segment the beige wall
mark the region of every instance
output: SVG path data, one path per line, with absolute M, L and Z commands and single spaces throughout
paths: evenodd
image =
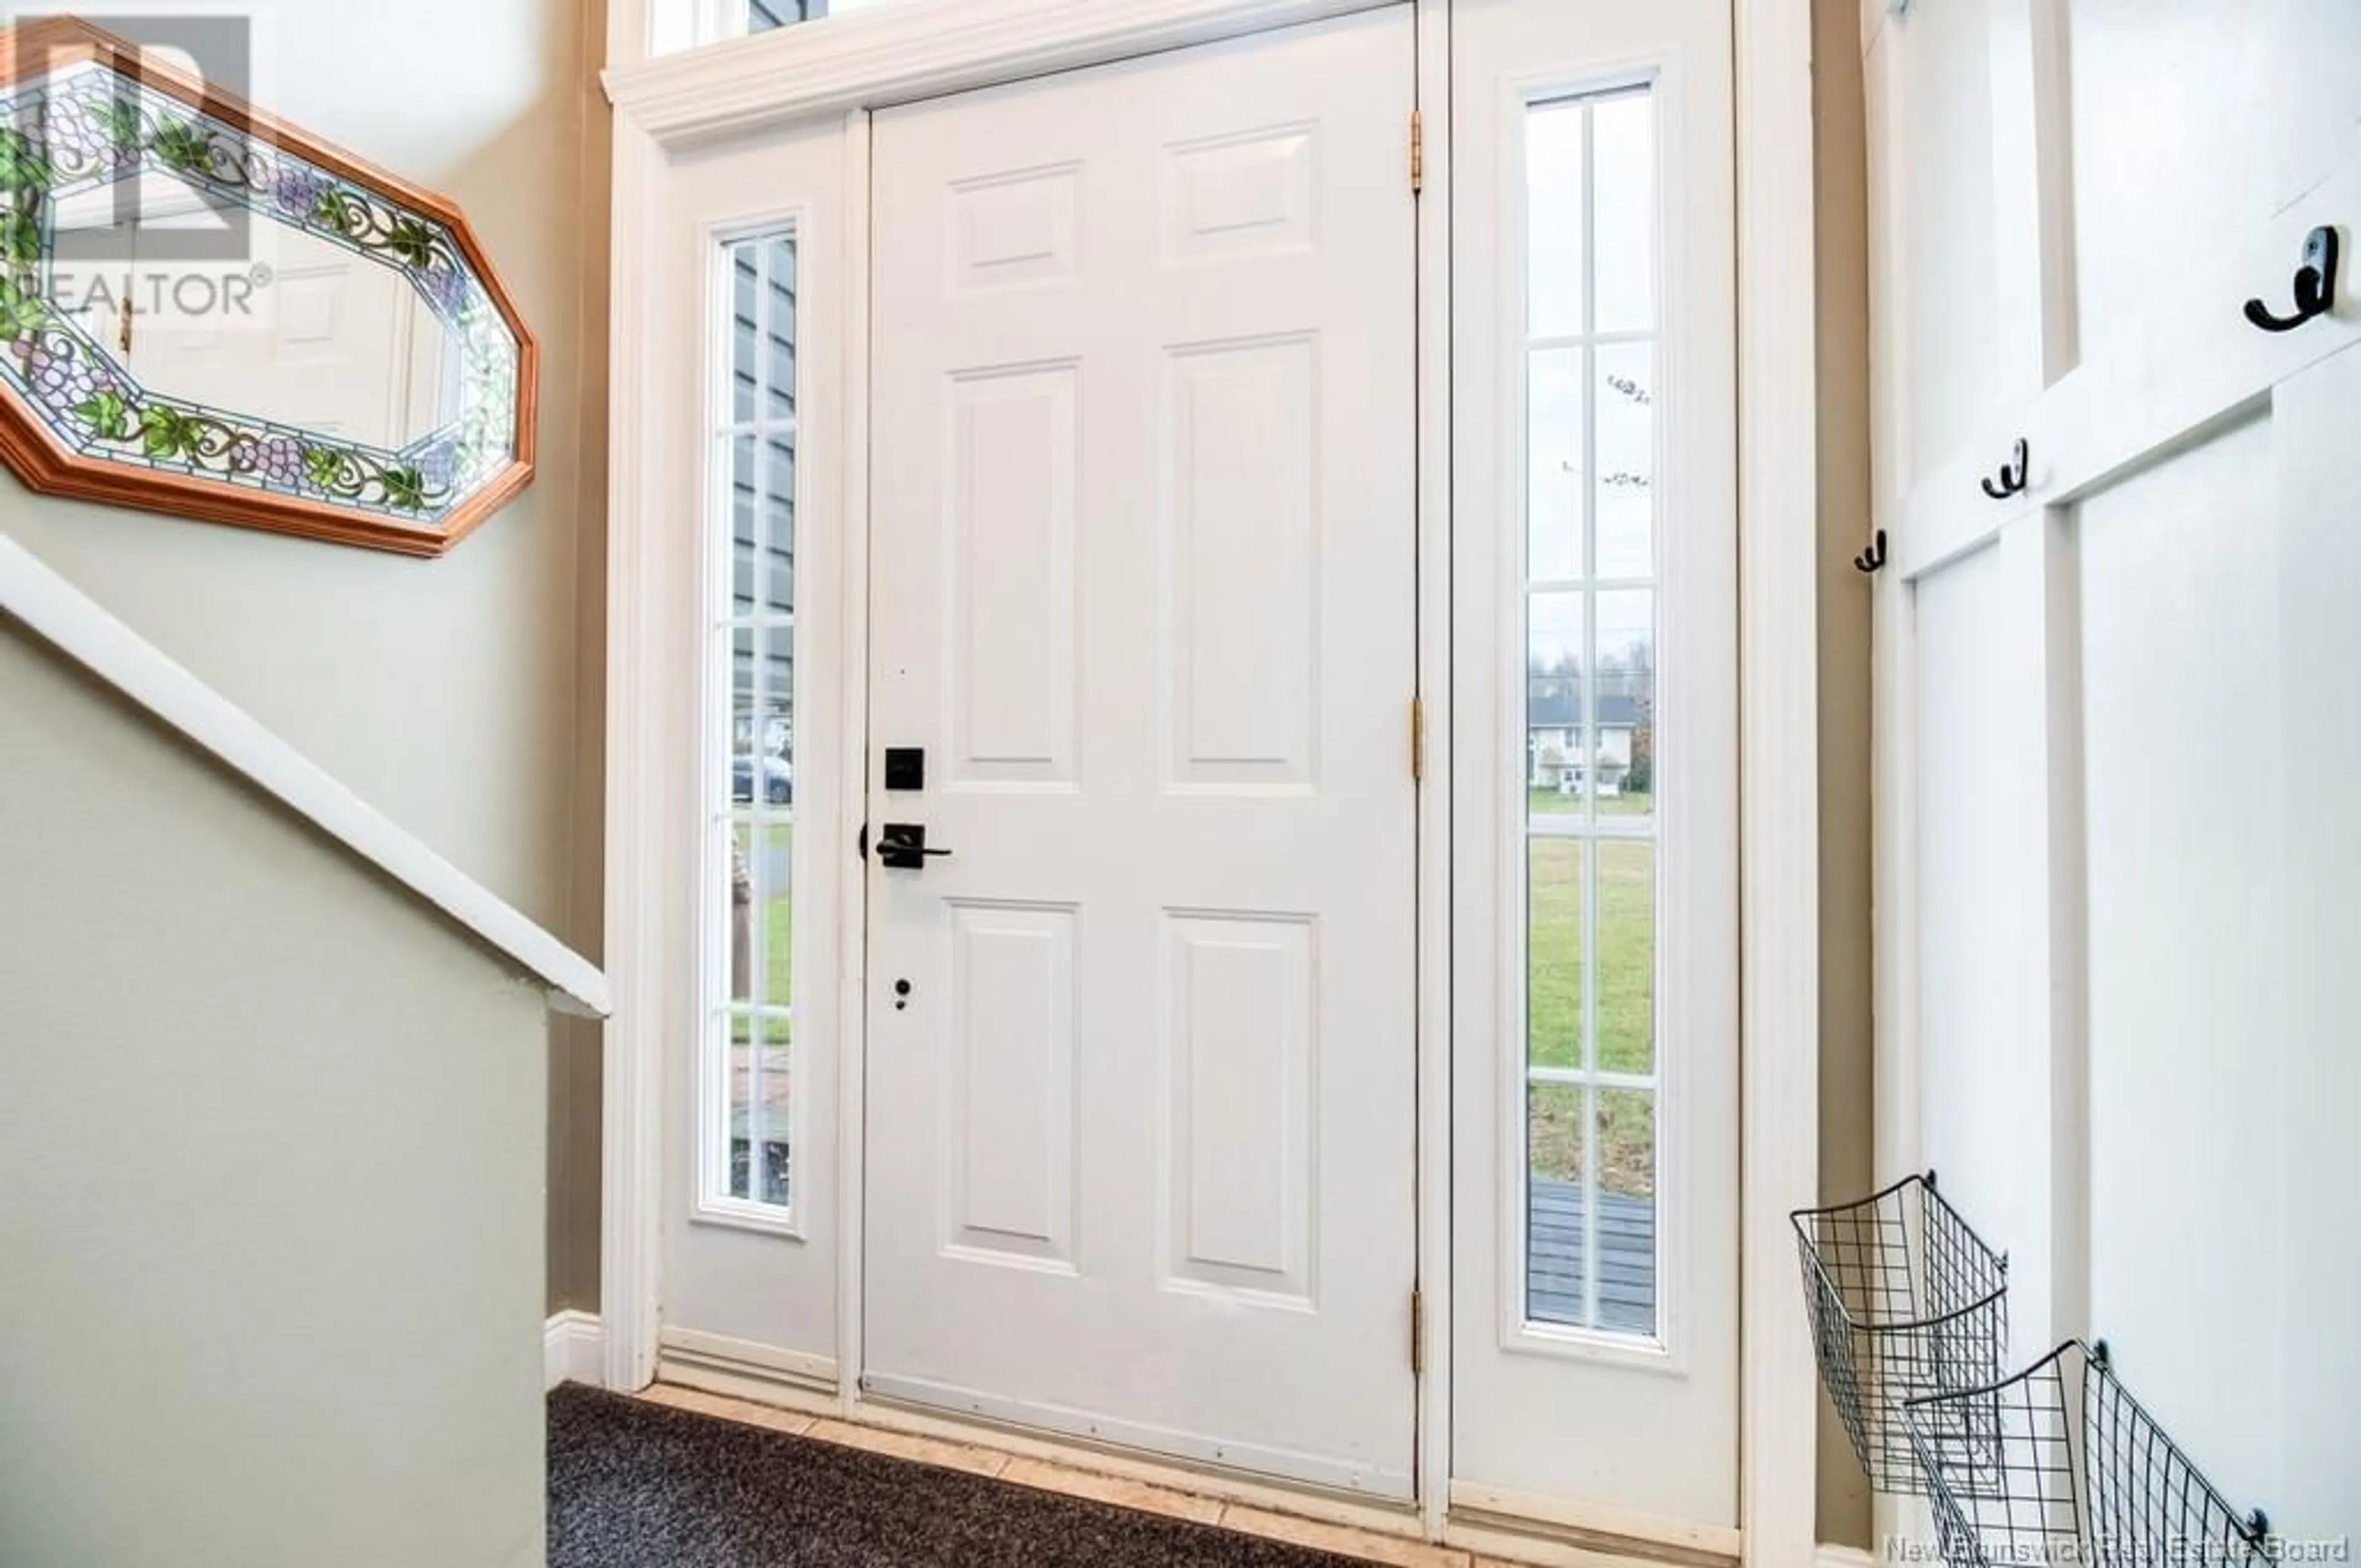
M 1871 790 L 1871 593 L 1850 559 L 1868 541 L 1871 512 L 1866 155 L 1858 0 L 1815 0 L 1815 45 L 1819 428 L 1817 476 L 1822 522 L 1819 620 L 1821 952 L 1820 1181 L 1823 1200 L 1839 1202 L 1861 1195 L 1872 1186 L 1873 1091 Z M 1821 1540 L 1869 1546 L 1872 1517 L 1866 1483 L 1830 1408 L 1821 1400 L 1817 1508 Z
M 543 1561 L 541 1356 L 545 1011 L 541 992 L 470 938 L 162 729 L 0 616 L 0 1561 L 14 1568 L 536 1568 Z
M 258 10 L 256 96 L 267 109 L 462 203 L 544 346 L 540 474 L 531 490 L 443 562 L 428 563 L 30 496 L 0 473 L 0 531 L 17 540 L 388 815 L 589 957 L 598 958 L 600 896 L 604 447 L 605 113 L 592 73 L 604 48 L 602 7 L 575 0 L 408 0 L 397 5 L 311 1 Z M 552 1077 L 553 1303 L 585 1301 L 596 1287 L 596 1033 L 576 1027 L 557 1036 Z

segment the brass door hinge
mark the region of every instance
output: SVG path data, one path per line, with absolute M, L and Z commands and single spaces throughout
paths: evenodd
M 1411 1297 L 1410 1360 L 1413 1376 L 1423 1376 L 1423 1324 L 1422 1292 L 1414 1288 Z
M 1411 191 L 1415 195 L 1423 191 L 1424 147 L 1422 112 L 1414 110 L 1411 115 L 1409 157 Z
M 1410 744 L 1411 774 L 1414 783 L 1422 782 L 1423 773 L 1425 729 L 1422 698 L 1414 696 L 1411 703 Z

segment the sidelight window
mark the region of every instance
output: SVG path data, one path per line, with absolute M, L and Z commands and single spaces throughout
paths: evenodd
M 1658 772 L 1657 711 L 1657 248 L 1655 100 L 1644 85 L 1538 103 L 1525 115 L 1526 250 L 1523 709 L 1519 825 L 1524 880 L 1524 1022 L 1520 1093 L 1525 1148 L 1524 1318 L 1535 1324 L 1654 1339 L 1659 1332 L 1658 1132 L 1662 1109 L 1657 1041 Z
M 793 868 L 796 839 L 796 245 L 793 232 L 781 228 L 730 240 L 719 248 L 716 371 L 710 419 L 708 688 L 705 778 L 708 927 L 700 1188 L 704 1210 L 777 1217 L 790 1203 L 794 1114 Z

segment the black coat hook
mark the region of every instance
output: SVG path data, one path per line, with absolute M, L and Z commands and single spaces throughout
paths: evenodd
M 1870 548 L 1855 556 L 1853 562 L 1856 569 L 1865 575 L 1873 574 L 1882 568 L 1887 562 L 1887 535 L 1883 529 L 1876 530 Z
M 2011 461 L 2001 467 L 1994 476 L 1984 478 L 1982 482 L 1982 493 L 1994 500 L 2004 500 L 2025 490 L 2027 487 L 2029 467 L 2029 448 L 2026 440 L 2020 438 L 2015 442 Z
M 2292 317 L 2280 317 L 2272 313 L 2260 299 L 2249 299 L 2244 308 L 2246 319 L 2258 329 L 2273 333 L 2290 332 L 2334 309 L 2340 242 L 2336 229 L 2325 225 L 2312 229 L 2307 237 L 2301 264 L 2294 276 L 2292 286 L 2296 313 Z

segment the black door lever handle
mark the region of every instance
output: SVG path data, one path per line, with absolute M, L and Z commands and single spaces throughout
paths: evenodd
M 875 848 L 879 863 L 888 869 L 923 870 L 928 859 L 950 856 L 952 850 L 927 846 L 927 830 L 924 825 L 887 823 L 881 827 Z

